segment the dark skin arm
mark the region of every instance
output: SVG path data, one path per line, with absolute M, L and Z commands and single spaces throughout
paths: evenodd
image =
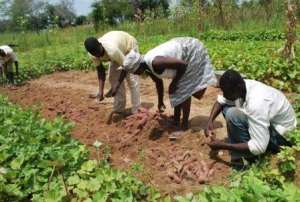
M 126 77 L 127 73 L 125 70 L 121 70 L 121 72 L 119 78 L 118 83 L 115 88 L 110 89 L 110 91 L 104 96 L 107 97 L 114 97 L 116 94 L 120 86 Z
M 216 101 L 213 107 L 208 121 L 207 126 L 204 132 L 207 137 L 212 136 L 213 132 L 213 122 L 220 113 L 221 113 L 222 109 L 222 105 L 217 102 Z
M 100 100 L 98 101 L 102 101 L 104 98 L 103 94 L 104 90 L 104 88 L 106 77 L 105 69 L 103 65 L 102 64 L 102 63 L 96 67 L 97 71 L 97 73 L 99 84 L 99 92 L 97 96 L 97 98 Z
M 222 109 L 222 105 L 217 102 L 216 101 L 211 112 L 207 126 L 207 127 L 205 130 L 205 134 L 207 137 L 211 137 L 211 142 L 208 143 L 211 149 L 216 150 L 231 150 L 245 152 L 245 151 L 249 151 L 249 148 L 247 143 L 240 143 L 234 144 L 226 143 L 222 141 L 215 139 L 213 136 L 212 129 L 213 131 L 213 122 L 217 116 L 221 113 Z
M 249 148 L 247 143 L 240 143 L 234 144 L 226 143 L 222 141 L 218 140 L 213 140 L 207 145 L 209 145 L 211 149 L 216 150 L 230 150 L 244 152 L 249 151 Z
M 165 108 L 166 108 L 163 101 L 164 95 L 164 90 L 163 81 L 160 79 L 156 77 L 156 76 L 149 72 L 150 73 L 148 73 L 151 78 L 155 83 L 157 91 L 158 99 L 158 108 L 159 112 L 164 112 Z
M 3 74 L 4 66 L 0 65 L 0 77 L 3 78 Z
M 176 58 L 170 57 L 157 56 L 154 60 L 153 59 L 152 65 L 155 71 L 159 72 L 163 72 L 166 69 L 172 69 L 176 70 L 176 75 L 174 79 L 172 81 L 169 87 L 169 94 L 174 94 L 177 88 L 177 84 L 178 82 L 182 77 L 186 71 L 187 65 L 188 64 L 184 61 Z
M 16 73 L 17 76 L 19 76 L 19 66 L 18 61 L 15 61 Z

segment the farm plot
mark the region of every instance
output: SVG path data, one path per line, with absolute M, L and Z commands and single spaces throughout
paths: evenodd
M 94 72 L 69 71 L 65 72 L 55 73 L 27 83 L 23 86 L 15 89 L 1 88 L 0 93 L 8 96 L 11 101 L 26 107 L 31 107 L 41 112 L 44 117 L 51 119 L 60 116 L 75 123 L 75 127 L 72 132 L 72 136 L 88 146 L 92 153 L 92 158 L 98 158 L 92 144 L 97 140 L 104 144 L 103 151 L 109 154 L 109 159 L 114 167 L 124 169 L 131 172 L 145 182 L 156 187 L 163 193 L 174 195 L 200 190 L 202 184 L 217 184 L 222 185 L 226 184 L 230 169 L 226 163 L 229 159 L 228 153 L 224 152 L 218 156 L 224 161 L 216 161 L 211 158 L 210 150 L 205 143 L 203 131 L 211 108 L 219 91 L 214 88 L 208 89 L 202 101 L 193 101 L 190 123 L 191 129 L 184 133 L 175 141 L 170 141 L 168 135 L 174 130 L 168 125 L 171 112 L 169 104 L 164 115 L 156 115 L 156 96 L 154 86 L 150 79 L 141 79 L 141 91 L 143 110 L 137 115 L 129 117 L 123 120 L 116 116 L 112 117 L 112 124 L 107 124 L 112 105 L 112 99 L 106 99 L 101 104 L 89 98 L 89 94 L 97 92 L 97 80 Z M 226 132 L 225 124 L 222 118 L 218 118 L 215 125 L 218 138 L 225 138 Z M 168 104 L 167 96 L 164 104 Z

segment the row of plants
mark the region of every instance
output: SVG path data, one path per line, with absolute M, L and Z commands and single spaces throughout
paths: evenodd
M 19 201 L 53 202 L 66 201 L 93 201 L 97 202 L 104 201 L 140 201 L 155 197 L 155 192 L 138 180 L 127 173 L 112 169 L 106 159 L 105 153 L 99 156 L 99 160 L 88 160 L 89 153 L 87 148 L 76 140 L 72 139 L 70 136 L 71 123 L 67 123 L 58 117 L 52 121 L 48 121 L 42 118 L 37 113 L 30 110 L 23 111 L 18 107 L 8 102 L 6 98 L 0 96 L 0 202 Z M 98 152 L 101 152 L 101 142 L 96 142 L 95 146 Z
M 277 30 L 271 30 L 251 31 L 222 31 L 213 30 L 205 32 L 204 32 L 199 35 L 200 39 L 207 40 L 214 40 L 235 41 L 270 41 L 283 40 L 286 38 L 285 33 L 282 32 Z
M 150 27 L 142 24 L 125 23 L 114 29 L 119 30 L 125 30 L 132 34 L 134 37 L 145 36 L 149 37 L 159 35 L 175 35 L 182 35 L 198 37 L 203 40 L 214 40 L 237 41 L 267 41 L 284 40 L 285 36 L 284 32 L 272 29 L 267 30 L 263 27 L 256 31 L 249 30 L 233 31 L 211 30 L 201 33 L 192 27 L 189 29 L 183 28 L 181 31 L 176 28 L 182 26 L 169 21 L 157 22 L 153 21 Z M 13 44 L 17 45 L 17 49 L 21 51 L 28 51 L 37 48 L 46 48 L 50 46 L 56 46 L 60 45 L 73 44 L 83 40 L 85 37 L 92 36 L 100 36 L 111 29 L 111 27 L 107 26 L 102 27 L 101 31 L 96 32 L 92 26 L 85 25 L 87 26 L 72 27 L 64 29 L 50 29 L 39 32 L 6 33 L 0 33 L 0 44 Z M 161 28 L 162 22 L 165 29 L 153 29 L 153 26 L 161 26 L 156 28 Z M 173 24 L 175 25 L 171 28 L 169 26 Z M 149 29 L 148 32 L 145 28 Z
M 300 77 L 300 57 L 296 57 L 292 62 L 288 62 L 286 59 L 282 58 L 278 51 L 284 44 L 284 41 L 228 41 L 212 40 L 203 42 L 208 49 L 215 69 L 224 70 L 233 68 L 238 70 L 249 78 L 262 81 L 277 88 L 292 92 L 299 91 Z M 17 83 L 21 83 L 26 80 L 39 77 L 44 74 L 52 73 L 55 71 L 64 71 L 73 69 L 82 70 L 92 69 L 93 66 L 81 42 L 70 45 L 52 46 L 45 48 L 36 48 L 29 52 L 23 52 L 19 53 L 21 72 Z M 169 35 L 157 35 L 151 37 L 139 36 L 138 39 L 141 52 L 144 53 L 157 45 L 166 41 L 175 36 Z
M 279 89 L 291 92 L 300 92 L 299 86 L 300 82 L 300 57 L 296 57 L 293 61 L 290 62 L 281 56 L 279 49 L 283 47 L 284 43 L 282 42 L 226 42 L 216 41 L 214 42 L 208 42 L 207 45 L 215 68 L 223 70 L 231 68 L 235 69 L 246 75 L 248 78 L 261 81 Z

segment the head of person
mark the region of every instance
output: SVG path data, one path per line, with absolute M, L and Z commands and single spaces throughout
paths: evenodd
M 84 45 L 86 49 L 89 53 L 95 57 L 102 57 L 104 55 L 105 51 L 102 45 L 98 40 L 98 39 L 94 37 L 90 37 L 85 40 Z
M 0 57 L 5 57 L 6 56 L 6 52 L 2 49 L 0 49 Z
M 246 86 L 245 82 L 243 78 L 237 71 L 233 70 L 227 70 L 221 77 L 219 81 L 219 85 L 223 93 L 223 96 L 227 99 L 233 101 L 237 99 L 241 98 L 244 100 L 245 100 L 246 94 Z
M 130 73 L 137 74 L 135 75 L 140 75 L 144 73 L 147 68 L 148 68 L 146 63 L 144 60 L 143 56 L 137 52 L 133 50 L 131 50 L 125 57 L 125 59 L 123 65 L 123 69 Z

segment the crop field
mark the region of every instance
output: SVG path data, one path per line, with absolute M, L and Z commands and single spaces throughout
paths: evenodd
M 300 128 L 295 129 L 288 136 L 295 146 L 283 148 L 277 155 L 266 155 L 243 171 L 235 171 L 229 165 L 229 152 L 212 153 L 204 140 L 204 132 L 210 111 L 220 90 L 216 88 L 209 88 L 201 101 L 193 101 L 190 120 L 191 128 L 175 141 L 170 141 L 168 136 L 172 131 L 170 124 L 171 108 L 169 104 L 165 113 L 161 115 L 156 115 L 157 98 L 154 84 L 149 78 L 142 76 L 140 89 L 142 102 L 145 111 L 140 111 L 144 119 L 140 124 L 140 117 L 132 115 L 123 120 L 117 119 L 110 120 L 109 114 L 112 109 L 112 99 L 108 98 L 99 104 L 88 96 L 97 92 L 97 74 L 83 46 L 84 39 L 89 36 L 102 35 L 104 31 L 96 33 L 91 26 L 82 26 L 73 28 L 55 29 L 37 33 L 0 34 L 0 44 L 15 42 L 20 65 L 20 75 L 17 79 L 18 86 L 6 86 L 6 80 L 1 80 L 0 95 L 0 202 L 21 201 L 47 202 L 70 201 L 98 202 L 105 201 L 119 202 L 142 201 L 184 202 L 205 201 L 300 201 Z M 296 59 L 290 62 L 280 56 L 278 50 L 285 45 L 285 34 L 279 30 L 235 31 L 222 31 L 163 33 L 140 32 L 134 28 L 120 27 L 137 38 L 141 52 L 144 53 L 157 45 L 177 36 L 191 36 L 200 39 L 206 47 L 216 70 L 236 69 L 251 79 L 259 80 L 283 91 L 292 103 L 298 119 L 300 119 L 300 47 L 296 44 Z M 221 116 L 214 122 L 218 139 L 225 139 L 227 135 L 225 120 Z M 184 165 L 189 165 L 191 169 L 201 167 L 200 171 L 193 175 L 184 170 Z

